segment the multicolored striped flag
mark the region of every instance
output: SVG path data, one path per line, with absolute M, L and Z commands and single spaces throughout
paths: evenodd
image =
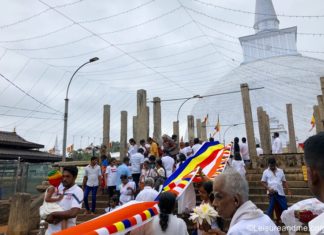
M 201 168 L 203 173 L 210 178 L 214 177 L 218 174 L 223 171 L 230 153 L 224 146 L 220 144 L 216 141 L 217 142 L 205 142 L 197 152 L 196 154 L 188 159 L 182 164 L 179 167 L 164 183 L 162 191 L 171 191 L 180 197 L 181 195 L 197 173 L 199 168 Z
M 69 228 L 57 233 L 54 233 L 54 235 L 69 235 L 73 234 L 84 235 L 121 235 L 127 233 L 127 232 L 148 222 L 155 216 L 159 214 L 157 202 L 144 202 L 132 201 L 124 205 L 111 212 L 105 214 L 91 220 L 70 228 Z

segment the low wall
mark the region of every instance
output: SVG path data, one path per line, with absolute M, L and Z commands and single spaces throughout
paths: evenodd
M 8 221 L 10 208 L 10 204 L 9 200 L 0 200 L 0 225 L 7 225 Z
M 287 168 L 298 168 L 303 166 L 304 164 L 305 166 L 304 158 L 304 154 L 302 153 L 284 153 L 282 154 L 272 154 L 262 155 L 259 157 L 258 158 L 257 164 L 257 168 L 265 168 L 269 165 L 267 163 L 269 158 L 275 158 L 277 163 L 277 166 L 284 169 Z

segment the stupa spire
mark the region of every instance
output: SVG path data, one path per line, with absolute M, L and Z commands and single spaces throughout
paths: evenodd
M 273 0 L 256 0 L 255 15 L 255 21 L 254 28 L 256 32 L 256 33 L 264 31 L 272 31 L 279 30 L 279 21 L 276 14 L 272 1 Z

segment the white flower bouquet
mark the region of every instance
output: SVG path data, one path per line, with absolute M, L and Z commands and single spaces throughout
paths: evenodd
M 202 225 L 204 222 L 205 220 L 210 226 L 212 221 L 212 220 L 216 219 L 217 216 L 218 218 L 218 214 L 216 210 L 211 206 L 207 203 L 204 203 L 199 206 L 198 206 L 193 209 L 193 213 L 191 213 L 189 219 L 200 225 Z

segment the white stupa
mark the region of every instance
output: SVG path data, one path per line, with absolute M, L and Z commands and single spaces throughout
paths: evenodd
M 277 17 L 271 0 L 256 0 L 256 11 L 254 28 L 255 34 L 239 38 L 242 47 L 244 60 L 241 65 L 219 80 L 211 88 L 207 94 L 219 93 L 229 91 L 240 91 L 240 83 L 248 83 L 250 89 L 260 87 L 265 87 L 262 89 L 250 91 L 250 96 L 254 121 L 257 121 L 256 111 L 258 106 L 263 106 L 264 110 L 269 114 L 270 118 L 275 118 L 280 126 L 287 127 L 286 103 L 292 103 L 293 109 L 295 129 L 297 138 L 302 142 L 308 136 L 313 134 L 309 132 L 310 126 L 310 122 L 313 112 L 313 107 L 317 102 L 317 95 L 321 94 L 320 83 L 320 77 L 324 75 L 324 61 L 315 58 L 305 57 L 298 53 L 296 44 L 297 36 L 297 27 L 279 29 L 279 21 Z M 200 100 L 194 107 L 192 113 L 197 117 L 201 117 L 209 113 L 209 125 L 211 126 L 207 131 L 208 135 L 214 132 L 212 126 L 216 124 L 218 115 L 222 126 L 221 133 L 216 135 L 217 139 L 223 140 L 225 130 L 228 129 L 225 136 L 226 142 L 230 141 L 236 136 L 241 137 L 246 136 L 241 94 L 239 93 L 212 97 Z M 255 122 L 254 129 L 256 138 L 259 138 L 258 122 Z M 284 143 L 288 140 L 283 139 Z M 239 125 L 231 126 L 235 124 Z

